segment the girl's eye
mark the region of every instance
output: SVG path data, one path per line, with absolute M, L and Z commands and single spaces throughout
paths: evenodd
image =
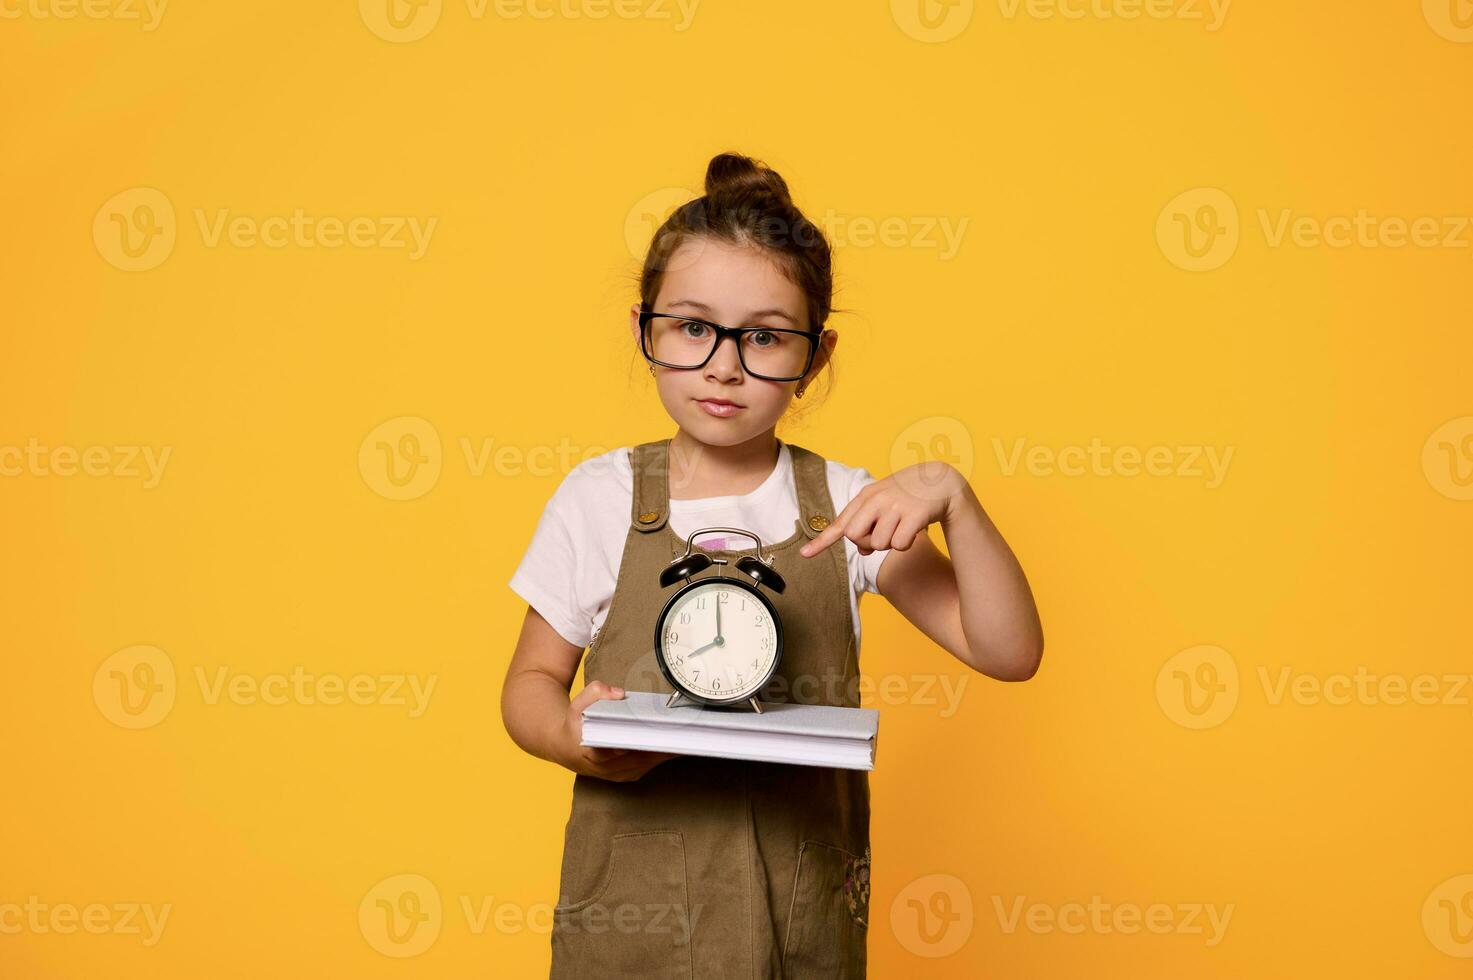
M 781 342 L 780 335 L 765 331 L 748 334 L 749 341 L 755 346 L 762 347 L 770 347 L 775 346 Z
M 698 339 L 705 336 L 706 327 L 705 324 L 689 321 L 687 321 L 681 324 L 681 329 L 684 335 L 693 339 Z

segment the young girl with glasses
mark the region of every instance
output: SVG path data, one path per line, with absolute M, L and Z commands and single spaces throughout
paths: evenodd
M 921 462 L 881 479 L 777 438 L 776 425 L 830 363 L 839 337 L 831 327 L 833 276 L 829 243 L 794 205 L 783 177 L 748 156 L 720 154 L 707 167 L 705 195 L 677 209 L 653 235 L 630 314 L 630 341 L 649 363 L 659 398 L 675 424 L 674 435 L 591 458 L 571 470 L 549 501 L 510 585 L 529 604 L 501 698 L 505 728 L 523 750 L 575 772 L 552 935 L 552 977 L 859 977 L 865 974 L 871 860 L 867 772 L 581 746 L 581 712 L 595 700 L 624 697 L 625 690 L 672 692 L 654 660 L 653 632 L 667 594 L 657 577 L 698 528 L 745 528 L 762 538 L 763 549 L 739 548 L 745 539 L 697 538 L 715 557 L 770 557 L 787 586 L 771 598 L 784 626 L 783 657 L 761 699 L 859 707 L 859 595 L 882 594 L 918 629 L 968 667 L 999 680 L 1025 680 L 1038 670 L 1043 644 L 1040 622 L 1023 570 L 961 473 L 944 462 Z M 939 522 L 951 558 L 938 551 L 925 530 Z M 580 660 L 586 685 L 569 698 Z

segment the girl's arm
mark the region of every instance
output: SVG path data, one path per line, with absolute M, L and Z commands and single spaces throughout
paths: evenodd
M 503 722 L 513 741 L 530 754 L 560 764 L 575 772 L 616 781 L 635 781 L 672 754 L 581 746 L 582 710 L 596 700 L 624 698 L 624 691 L 595 680 L 587 685 L 570 702 L 569 694 L 583 651 L 560 636 L 535 609 L 528 605 L 521 634 L 504 683 L 501 702 Z
M 927 462 L 908 467 L 865 487 L 822 533 L 800 550 L 808 558 L 845 536 L 864 554 L 890 549 L 892 553 L 881 564 L 877 589 L 918 629 L 970 667 L 998 680 L 1027 680 L 1038 670 L 1044 642 L 1038 612 L 1022 568 L 961 473 L 946 463 Z M 938 551 L 924 529 L 939 520 L 951 558 Z

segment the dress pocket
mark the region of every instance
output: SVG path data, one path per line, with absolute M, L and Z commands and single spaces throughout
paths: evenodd
M 557 905 L 553 911 L 551 978 L 649 977 L 658 980 L 691 980 L 693 974 L 690 909 L 682 834 L 674 831 L 620 833 L 611 837 L 607 862 L 589 894 Z
M 860 854 L 823 842 L 808 839 L 801 844 L 783 954 L 784 975 L 797 978 L 863 978 L 866 974 L 866 950 L 869 896 L 870 850 Z

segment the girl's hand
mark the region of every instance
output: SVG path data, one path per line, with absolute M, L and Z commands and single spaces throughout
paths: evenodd
M 568 712 L 562 729 L 558 762 L 574 772 L 617 782 L 635 781 L 659 763 L 675 757 L 670 753 L 585 746 L 581 745 L 582 733 L 582 711 L 597 700 L 625 698 L 623 688 L 613 688 L 601 681 L 593 681 L 568 702 Z
M 882 550 L 907 550 L 932 522 L 946 521 L 968 488 L 964 476 L 948 463 L 928 461 L 910 466 L 864 487 L 826 529 L 799 550 L 805 558 L 818 554 L 842 537 L 852 540 L 863 556 Z

